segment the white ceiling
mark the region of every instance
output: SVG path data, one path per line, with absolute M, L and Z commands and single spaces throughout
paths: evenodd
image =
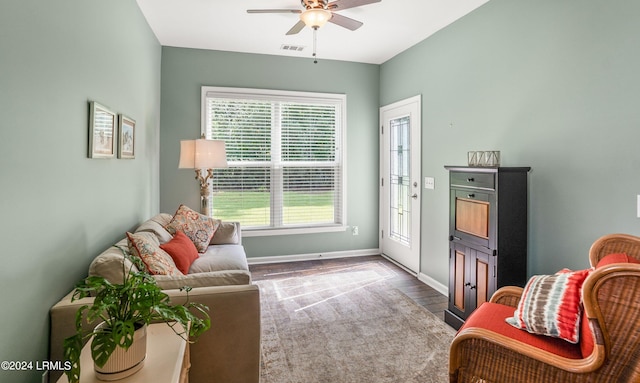
M 246 9 L 303 9 L 299 0 L 136 0 L 139 6 L 161 45 L 166 46 L 302 57 L 311 57 L 313 49 L 312 29 L 306 28 L 296 35 L 286 36 L 286 32 L 298 21 L 298 14 L 247 14 Z M 344 10 L 337 13 L 364 22 L 363 26 L 353 32 L 329 22 L 317 31 L 317 58 L 377 64 L 381 64 L 487 2 L 489 0 L 382 0 L 381 2 Z M 306 47 L 302 52 L 281 50 L 281 45 L 297 45 Z

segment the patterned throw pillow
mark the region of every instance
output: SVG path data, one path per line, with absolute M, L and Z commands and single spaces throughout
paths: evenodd
M 524 289 L 521 299 L 513 317 L 506 318 L 506 322 L 515 327 L 536 334 L 560 338 L 572 343 L 577 343 L 579 338 L 581 311 L 581 289 L 584 281 L 593 269 L 574 271 L 564 269 L 553 275 L 538 275 L 531 277 Z
M 170 255 L 159 247 L 159 242 L 155 234 L 143 232 L 134 234 L 127 232 L 128 243 L 131 253 L 141 259 L 145 265 L 149 274 L 158 275 L 183 276 L 183 273 L 178 270 Z
M 184 205 L 180 205 L 174 216 L 165 228 L 174 236 L 178 230 L 186 234 L 189 239 L 194 243 L 199 253 L 205 253 L 212 237 L 217 229 L 219 222 L 205 215 L 199 213 L 191 209 Z

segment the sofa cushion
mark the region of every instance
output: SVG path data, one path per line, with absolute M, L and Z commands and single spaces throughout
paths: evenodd
M 181 231 L 177 231 L 174 237 L 169 242 L 160 245 L 160 248 L 168 253 L 175 263 L 177 268 L 184 274 L 188 273 L 190 267 L 194 260 L 198 258 L 199 254 L 193 242 Z
M 508 324 L 535 334 L 560 338 L 572 343 L 577 343 L 579 339 L 581 312 L 581 288 L 584 281 L 592 269 L 573 271 L 564 269 L 553 275 L 536 275 L 530 278 L 524 289 L 519 304 L 512 317 L 506 319 Z
M 225 222 L 218 220 L 219 225 L 212 238 L 211 237 L 210 245 L 235 244 L 239 244 L 239 238 L 238 234 L 237 225 L 233 222 Z
M 219 224 L 219 221 L 215 220 L 208 216 L 199 213 L 191 209 L 184 205 L 180 205 L 172 219 L 166 227 L 167 231 L 173 235 L 178 231 L 184 232 L 192 241 L 200 253 L 204 253 L 209 245 L 209 243 Z
M 199 256 L 192 264 L 189 271 L 190 274 L 210 272 L 221 271 L 228 271 L 237 270 L 249 273 L 248 265 L 244 248 L 240 245 L 216 245 L 208 247 L 207 251 Z
M 129 241 L 129 248 L 132 254 L 139 257 L 144 263 L 149 273 L 156 275 L 165 275 L 178 276 L 182 274 L 176 266 L 170 255 L 160 248 L 158 238 L 152 233 L 146 232 L 134 233 L 134 234 L 127 232 L 126 234 Z
M 235 285 L 247 285 L 251 283 L 251 276 L 248 271 L 236 270 L 230 270 L 228 271 L 221 271 L 190 274 L 179 276 L 154 275 L 158 285 L 162 290 L 179 289 L 188 286 L 193 288 L 214 286 Z
M 468 328 L 483 328 L 537 348 L 566 358 L 577 359 L 581 359 L 582 355 L 579 346 L 565 341 L 558 338 L 538 335 L 522 331 L 506 323 L 505 319 L 513 315 L 513 307 L 490 302 L 485 302 L 471 314 L 460 329 L 459 333 Z
M 148 232 L 152 233 L 156 235 L 158 239 L 160 244 L 163 244 L 170 241 L 172 238 L 172 234 L 164 227 L 171 221 L 172 217 L 171 215 L 163 213 L 157 215 L 142 223 L 135 231 L 135 233 L 144 232 Z
M 128 274 L 129 271 L 138 272 L 138 268 L 128 259 L 124 256 L 125 254 L 129 255 L 128 240 L 124 238 L 104 251 L 91 262 L 88 274 L 90 276 L 100 276 L 104 278 L 108 281 L 115 284 L 119 284 L 123 283 L 125 270 Z

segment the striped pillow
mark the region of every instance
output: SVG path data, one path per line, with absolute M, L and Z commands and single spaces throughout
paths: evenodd
M 507 323 L 517 328 L 522 329 L 534 334 L 544 335 L 563 339 L 574 344 L 578 342 L 579 338 L 581 311 L 581 288 L 584 281 L 593 269 L 574 271 L 564 269 L 553 275 L 538 275 L 531 277 L 524 289 L 521 299 L 513 316 L 506 319 Z

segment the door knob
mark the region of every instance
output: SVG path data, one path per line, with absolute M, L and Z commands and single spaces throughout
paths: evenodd
M 413 199 L 417 199 L 418 197 L 417 193 L 415 193 L 411 196 Z

